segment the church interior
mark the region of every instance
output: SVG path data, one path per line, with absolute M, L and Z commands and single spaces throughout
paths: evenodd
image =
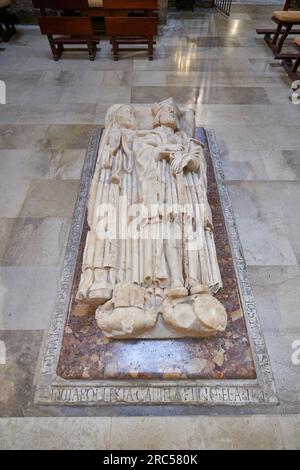
M 300 87 L 300 0 L 0 0 L 0 450 L 233 450 L 300 450 Z

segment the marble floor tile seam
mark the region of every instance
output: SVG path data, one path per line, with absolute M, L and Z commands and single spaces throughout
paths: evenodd
M 279 105 L 275 95 L 280 87 L 280 83 L 267 85 L 253 82 L 251 78 L 255 81 L 258 77 L 247 77 L 244 84 L 242 80 L 243 74 L 239 77 L 216 77 L 217 83 L 211 86 L 208 81 L 213 77 L 214 73 L 205 75 L 198 74 L 194 77 L 188 78 L 186 82 L 180 82 L 180 76 L 176 76 L 177 72 L 164 71 L 165 76 L 156 78 L 158 84 L 151 83 L 151 77 L 147 76 L 148 84 L 143 77 L 133 80 L 131 86 L 117 87 L 106 87 L 111 96 L 104 99 L 102 94 L 98 95 L 93 93 L 98 87 L 91 88 L 89 97 L 84 101 L 84 97 L 76 96 L 72 98 L 75 86 L 52 86 L 47 91 L 48 95 L 43 96 L 39 92 L 45 93 L 42 88 L 34 90 L 35 96 L 29 95 L 8 99 L 6 106 L 9 114 L 15 114 L 14 108 L 19 107 L 19 113 L 31 115 L 32 110 L 26 111 L 26 106 L 39 106 L 39 111 L 41 115 L 46 113 L 48 108 L 55 103 L 58 107 L 57 113 L 62 111 L 62 106 L 71 104 L 78 107 L 88 104 L 93 105 L 96 100 L 96 105 L 109 105 L 122 100 L 130 102 L 140 89 L 144 90 L 143 97 L 140 102 L 148 103 L 154 97 L 169 93 L 173 93 L 181 103 L 187 102 L 196 104 L 232 106 L 236 105 L 245 106 L 272 106 Z M 290 88 L 283 105 L 292 105 L 295 113 L 297 108 L 291 101 L 292 91 Z M 52 90 L 60 95 L 54 101 L 52 97 Z M 95 110 L 86 110 L 85 113 L 95 114 Z M 136 73 L 145 72 L 150 75 L 150 71 L 137 70 Z M 77 112 L 67 109 L 65 114 Z M 188 93 L 192 95 L 187 100 L 186 96 Z
M 84 125 L 86 124 L 91 125 L 98 122 L 99 118 L 97 114 L 90 116 L 85 117 L 84 115 L 77 114 L 74 116 L 69 116 L 66 114 L 63 116 L 57 117 L 54 112 L 51 117 L 51 114 L 43 115 L 36 113 L 21 113 L 19 114 L 11 115 L 10 119 L 6 121 L 7 124 L 16 124 L 14 125 L 23 124 L 28 124 L 37 125 L 41 123 L 49 124 L 74 125 L 80 124 Z M 0 123 L 5 124 L 5 121 L 1 121 L 1 115 L 0 117 Z M 104 124 L 104 117 L 102 117 L 101 124 Z
M 194 57 L 193 62 L 189 64 L 190 71 L 198 71 L 205 72 L 208 66 L 216 72 L 224 70 L 232 71 L 235 65 L 236 70 L 248 70 L 249 74 L 258 75 L 264 74 L 275 75 L 279 73 L 283 74 L 280 64 L 276 62 L 272 66 L 272 58 L 267 56 L 259 57 L 246 57 L 243 55 L 240 57 L 230 58 L 224 54 L 219 57 L 213 57 L 214 51 L 207 51 L 207 56 L 200 53 Z M 166 57 L 160 57 L 158 53 L 153 62 L 149 62 L 146 55 L 139 53 L 139 57 L 135 56 L 133 51 L 122 55 L 120 62 L 125 70 L 141 70 L 145 69 L 149 71 L 153 70 L 178 71 L 178 66 L 171 55 Z M 54 67 L 49 65 L 50 57 L 45 57 L 45 63 L 41 63 L 38 59 L 32 58 L 24 63 L 20 62 L 18 70 L 23 70 L 27 73 L 33 70 L 37 71 L 42 68 L 46 71 L 50 72 L 55 70 Z M 90 71 L 112 71 L 116 70 L 110 62 L 112 60 L 110 56 L 106 56 L 94 61 L 92 67 L 89 63 L 87 66 Z M 78 68 L 83 66 L 84 62 L 83 58 L 77 57 L 72 63 L 68 63 L 68 69 L 75 73 Z M 15 65 L 11 66 L 9 63 L 9 58 L 5 58 L 3 69 L 6 73 L 12 73 L 16 71 Z M 261 66 L 268 66 L 263 71 L 253 67 L 252 60 L 261 61 Z M 185 55 L 181 54 L 184 61 L 186 59 Z M 10 60 L 13 64 L 15 60 Z M 206 62 L 205 68 L 203 62 Z
M 290 335 L 299 335 L 299 341 L 300 339 L 300 327 L 296 327 L 292 326 L 294 327 L 273 327 L 275 328 L 267 327 L 263 327 L 263 330 L 264 334 L 274 334 L 279 336 Z M 299 411 L 300 413 L 300 409 L 299 407 Z
M 289 185 L 292 187 L 298 188 L 300 184 L 299 180 L 293 180 L 289 181 L 285 180 L 266 180 L 268 179 L 262 180 L 244 180 L 240 179 L 242 180 L 227 180 L 226 183 L 231 185 L 232 186 L 244 185 L 249 187 L 256 186 L 277 186 L 279 187 L 283 185 Z
M 249 223 L 253 223 L 256 221 L 268 224 L 274 222 L 275 227 L 277 222 L 278 225 L 284 228 L 286 225 L 295 223 L 295 217 L 292 215 L 288 215 L 282 214 L 282 216 L 278 216 L 278 214 L 273 214 L 272 211 L 264 208 L 263 210 L 259 210 L 257 215 L 251 215 L 248 217 Z M 251 265 L 251 267 L 255 267 L 259 268 L 263 266 L 267 269 L 269 268 L 280 269 L 288 266 L 279 263 L 271 264 L 267 263 L 263 265 Z M 240 220 L 242 222 L 246 219 L 241 215 L 240 215 L 239 211 L 235 211 L 235 217 L 237 224 Z M 297 268 L 298 263 L 289 267 L 293 267 Z M 274 184 L 275 179 L 269 182 Z M 290 233 L 286 230 L 286 236 Z M 243 182 L 247 183 L 249 181 L 245 180 Z M 297 219 L 297 225 L 299 222 Z M 283 182 L 286 183 L 286 181 Z
M 163 86 L 133 86 L 131 93 L 131 103 L 137 103 L 144 102 L 145 104 L 162 99 L 172 94 L 179 104 L 208 104 L 234 105 L 243 105 L 261 103 L 268 105 L 272 103 L 267 95 L 264 87 L 232 87 L 190 86 L 183 87 L 173 86 L 161 87 Z
M 171 93 L 176 96 L 180 105 L 207 106 L 223 106 L 225 111 L 230 110 L 232 106 L 253 106 L 253 112 L 256 106 L 265 107 L 269 108 L 270 119 L 258 116 L 258 122 L 262 121 L 261 125 L 268 128 L 274 127 L 278 122 L 275 115 L 271 115 L 274 106 L 278 107 L 278 103 L 269 99 L 265 94 L 266 90 L 280 88 L 280 85 L 266 87 L 260 84 L 240 84 L 237 86 L 231 83 L 219 86 L 209 87 L 203 87 L 191 83 L 181 86 L 174 84 L 174 77 L 169 85 L 159 85 L 155 86 L 138 84 L 132 86 L 132 90 L 127 94 L 125 102 L 143 105 L 150 104 L 150 99 L 160 99 L 160 96 L 169 96 Z M 66 112 L 65 114 L 60 110 L 47 113 L 42 111 L 27 111 L 20 109 L 20 113 L 12 112 L 0 115 L 0 126 L 7 124 L 30 124 L 32 119 L 35 125 L 47 124 L 51 125 L 56 124 L 76 124 L 89 125 L 94 117 L 97 116 L 97 112 Z M 293 116 L 298 108 L 295 107 L 291 113 L 291 117 L 288 121 L 284 122 L 284 127 L 291 127 L 300 128 L 295 123 Z M 96 104 L 108 107 L 114 103 L 109 100 L 98 99 Z M 251 126 L 250 118 L 245 115 L 240 126 Z M 37 100 L 46 107 L 54 103 L 47 100 Z M 14 107 L 18 105 L 18 100 L 8 102 L 8 106 Z M 58 105 L 64 104 L 65 98 L 68 102 L 69 98 L 67 94 L 63 97 L 61 102 L 57 102 Z M 21 106 L 25 106 L 30 105 L 33 101 L 23 102 Z M 144 99 L 140 95 L 140 89 L 146 88 L 143 95 Z M 75 104 L 79 105 L 83 104 L 83 101 L 78 100 Z M 237 96 L 237 89 L 240 89 L 241 95 Z M 116 102 L 120 102 L 120 97 L 116 96 Z M 289 101 L 282 105 L 288 107 Z M 259 103 L 262 96 L 264 103 Z M 231 125 L 236 125 L 234 120 Z M 49 116 L 49 124 L 46 117 Z M 219 118 L 216 124 L 218 125 Z M 92 95 L 90 99 L 92 102 Z
M 133 59 L 133 71 L 145 70 L 149 72 L 159 70 L 169 72 L 183 71 L 194 72 L 205 72 L 210 71 L 211 73 L 226 72 L 232 73 L 233 69 L 232 59 L 206 58 L 203 59 L 199 58 L 191 62 L 182 62 L 179 69 L 178 64 L 172 58 L 164 59 L 158 58 L 152 62 L 149 62 L 143 59 L 139 60 Z M 260 70 L 256 69 L 258 64 L 262 69 L 261 73 L 272 76 L 283 75 L 282 69 L 279 63 L 274 66 L 272 65 L 271 60 L 264 58 L 245 59 L 237 59 L 234 70 L 238 73 L 243 73 L 248 71 L 250 75 L 259 76 Z M 250 61 L 259 61 L 262 63 L 254 64 Z
M 192 72 L 198 74 L 194 77 L 189 76 L 181 79 L 181 77 L 175 75 L 168 76 L 168 74 L 177 73 L 175 72 L 165 72 L 167 75 L 161 79 L 161 83 L 157 86 L 167 87 L 167 86 L 190 87 L 204 86 L 209 83 L 210 79 L 214 80 L 214 88 L 230 88 L 234 87 L 245 88 L 282 88 L 282 79 L 285 80 L 286 76 L 284 75 L 276 77 L 269 76 L 260 77 L 253 75 L 252 77 L 247 74 L 236 74 L 236 76 L 225 77 L 215 76 L 215 74 L 210 72 L 204 75 L 201 75 L 202 72 Z M 133 80 L 132 85 L 133 87 L 140 86 L 151 86 L 151 82 L 146 82 L 146 80 L 141 84 L 142 79 L 138 77 L 137 81 Z M 265 106 L 265 104 L 256 103 L 255 106 Z M 240 104 L 240 106 L 246 106 L 247 104 Z M 182 82 L 177 82 L 180 78 Z M 269 105 L 273 105 L 272 101 Z M 275 101 L 274 105 L 277 104 Z
M 233 185 L 243 183 L 254 183 L 252 184 L 268 183 L 272 184 L 273 183 L 279 183 L 277 184 L 284 183 L 298 183 L 299 185 L 300 181 L 297 179 L 276 179 L 271 178 L 265 179 L 267 178 L 261 179 L 256 178 L 250 179 L 231 179 L 225 178 L 226 184 L 231 185 Z M 284 214 L 283 217 L 284 219 Z
M 22 263 L 24 264 L 17 263 L 13 264 L 12 262 L 6 263 L 0 260 L 0 270 L 3 268 L 8 268 L 17 269 L 21 268 L 36 269 L 38 268 L 45 269 L 51 268 L 56 269 L 60 269 L 62 266 L 62 262 L 56 262 L 42 263 L 34 264 L 29 262 L 27 263 Z
M 63 182 L 80 182 L 80 179 L 77 177 L 71 178 L 69 177 L 65 178 L 58 176 L 60 175 L 54 176 L 46 176 L 30 177 L 29 175 L 26 177 L 20 177 L 15 178 L 15 181 L 26 181 L 30 182 L 43 181 L 48 182 L 52 181 Z M 55 215 L 51 215 L 53 216 L 47 216 L 50 218 L 56 218 Z M 20 218 L 26 218 L 26 216 L 17 216 Z M 0 176 L 0 187 L 1 185 L 1 174 Z M 1 148 L 0 150 L 0 155 L 1 153 Z M 2 218 L 0 215 L 0 219 Z M 6 218 L 10 218 L 12 217 L 8 217 Z
M 29 71 L 38 71 L 42 69 L 44 70 L 56 70 L 61 66 L 51 60 L 51 56 L 49 52 L 45 55 L 44 60 L 36 58 L 31 58 L 23 62 L 20 60 L 16 63 L 14 57 L 6 58 L 1 65 L 3 70 L 16 71 L 24 70 Z M 103 57 L 104 58 L 99 58 L 93 62 L 89 62 L 88 58 L 86 59 L 87 65 L 90 70 L 124 70 L 131 71 L 133 67 L 133 60 L 131 59 L 119 61 L 118 63 L 114 62 L 111 57 L 107 58 Z M 66 61 L 68 65 L 68 69 L 75 71 L 81 69 L 84 58 L 76 56 L 76 58 L 72 58 L 65 56 L 65 58 L 60 61 Z

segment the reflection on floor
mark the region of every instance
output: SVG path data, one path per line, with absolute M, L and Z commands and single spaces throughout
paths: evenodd
M 103 42 L 95 62 L 90 63 L 84 54 L 66 54 L 57 64 L 52 60 L 48 44 L 36 28 L 19 26 L 17 35 L 8 43 L 0 46 L 0 79 L 7 83 L 7 104 L 0 107 L 0 352 L 0 407 L 0 416 L 67 416 L 76 413 L 70 409 L 37 410 L 33 404 L 34 376 L 43 335 L 53 309 L 70 220 L 74 206 L 86 146 L 91 128 L 103 124 L 106 110 L 112 103 L 150 103 L 170 96 L 195 108 L 198 126 L 214 127 L 218 140 L 259 314 L 263 325 L 281 404 L 275 411 L 263 411 L 273 416 L 210 418 L 210 432 L 214 439 L 211 445 L 221 442 L 228 447 L 299 447 L 300 418 L 278 418 L 274 413 L 298 413 L 300 404 L 300 366 L 292 363 L 293 342 L 300 339 L 299 290 L 300 272 L 300 218 L 299 214 L 300 182 L 300 106 L 291 102 L 291 83 L 278 63 L 274 61 L 262 38 L 255 36 L 255 28 L 268 26 L 273 6 L 234 5 L 230 20 L 210 10 L 198 10 L 193 16 L 188 12 L 172 13 L 157 42 L 156 59 L 150 63 L 142 52 L 125 52 L 118 63 L 112 62 L 109 43 Z M 90 446 L 118 447 L 123 426 L 132 428 L 142 441 L 148 434 L 148 443 L 141 441 L 141 446 L 167 446 L 166 441 L 156 439 L 151 427 L 172 440 L 174 446 L 209 447 L 205 435 L 205 418 L 183 418 L 180 426 L 173 426 L 167 419 L 149 418 L 137 424 L 137 420 L 113 417 L 96 422 L 92 420 L 62 422 L 62 426 L 74 440 L 65 440 L 65 446 L 88 446 L 82 428 L 101 438 Z M 186 408 L 90 410 L 80 410 L 76 415 L 163 414 L 209 414 L 212 410 Z M 3 420 L 6 436 L 0 434 L 0 447 L 9 446 L 9 441 L 24 447 L 31 445 L 18 432 L 25 422 Z M 55 424 L 45 418 L 39 424 L 49 445 Z M 29 434 L 35 427 L 34 420 L 28 419 L 26 424 Z M 233 427 L 239 439 L 228 433 Z M 32 447 L 42 441 L 33 437 Z M 231 415 L 239 415 L 239 410 L 231 410 Z M 226 413 L 221 408 L 213 413 Z M 53 439 L 53 447 L 61 445 Z M 246 427 L 248 434 L 240 432 Z M 186 441 L 191 432 L 194 437 Z

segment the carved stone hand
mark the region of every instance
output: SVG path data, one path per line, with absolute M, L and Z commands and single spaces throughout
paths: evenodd
M 171 167 L 173 172 L 177 174 L 181 172 L 188 164 L 190 160 L 190 159 L 189 155 L 185 154 L 177 154 L 171 163 Z
M 167 146 L 158 148 L 157 156 L 157 160 L 168 159 L 172 159 L 172 154 L 174 154 L 177 152 L 182 152 L 184 149 L 183 145 L 177 144 L 168 144 Z

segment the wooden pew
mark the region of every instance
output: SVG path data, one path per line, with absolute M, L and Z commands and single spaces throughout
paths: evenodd
M 263 34 L 265 40 L 271 49 L 275 54 L 279 54 L 281 51 L 285 40 L 289 34 L 300 34 L 300 29 L 294 28 L 295 26 L 300 25 L 300 11 L 295 11 L 291 9 L 293 5 L 293 0 L 286 0 L 284 6 L 283 10 L 279 11 L 274 11 L 271 20 L 277 24 L 277 29 L 256 29 L 257 34 Z
M 96 55 L 97 45 L 100 39 L 93 35 L 93 30 L 91 18 L 80 15 L 83 8 L 87 8 L 88 0 L 72 0 L 71 4 L 72 8 L 70 10 L 70 0 L 33 0 L 33 4 L 35 8 L 39 8 L 42 16 L 38 17 L 41 33 L 47 35 L 52 52 L 54 60 L 58 60 L 64 50 L 69 50 L 64 48 L 64 44 L 75 45 L 79 45 L 86 44 L 88 51 L 90 60 L 94 60 Z M 59 16 L 49 16 L 47 10 L 56 10 Z M 73 16 L 75 11 L 77 16 Z M 72 48 L 73 51 L 78 49 Z
M 147 45 L 149 60 L 153 60 L 155 39 L 154 38 L 157 34 L 158 17 L 156 11 L 158 7 L 157 0 L 104 0 L 103 5 L 108 14 L 105 18 L 105 26 L 107 35 L 111 38 L 113 57 L 116 62 L 119 58 L 120 45 Z

